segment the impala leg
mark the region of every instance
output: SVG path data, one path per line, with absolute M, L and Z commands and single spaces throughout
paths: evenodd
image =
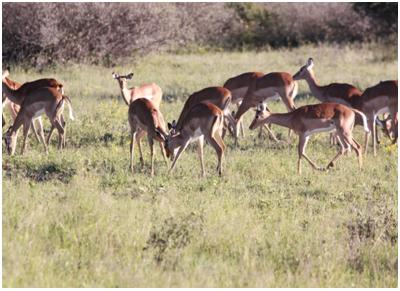
M 23 129 L 23 144 L 21 150 L 21 155 L 23 155 L 26 149 L 26 142 L 28 134 L 31 124 L 31 120 L 30 120 L 26 122 L 24 122 Z
M 265 123 L 264 125 L 269 135 L 269 137 L 271 137 L 273 141 L 275 141 L 277 144 L 279 141 L 273 132 L 270 127 L 271 126 Z
M 245 138 L 244 124 L 243 119 L 239 122 L 239 125 L 241 129 L 241 133 L 243 138 Z
M 148 134 L 148 141 L 150 149 L 151 161 L 151 175 L 153 178 L 154 174 L 154 141 L 151 135 Z
M 132 174 L 134 174 L 134 167 L 133 163 L 134 153 L 134 145 L 136 141 L 136 132 L 133 132 L 132 130 L 131 135 L 130 152 L 130 169 Z
M 52 135 L 55 128 L 55 126 L 51 125 L 51 127 L 48 135 L 46 141 L 47 146 L 49 146 L 50 140 Z
M 141 144 L 141 140 L 144 135 L 144 132 L 139 132 L 141 133 L 137 134 L 136 139 L 139 151 L 140 157 L 141 168 L 143 169 L 144 167 L 144 162 L 142 149 Z
M 163 142 L 158 143 L 160 144 L 161 151 L 164 161 L 166 165 L 167 166 L 168 166 L 168 162 L 167 158 L 166 153 Z
M 215 150 L 217 154 L 218 158 L 218 164 L 217 169 L 219 176 L 222 176 L 222 163 L 223 155 L 225 148 L 225 146 L 221 138 L 218 133 L 215 133 L 214 136 L 206 136 L 207 140 L 210 144 Z
M 38 130 L 36 128 L 34 120 L 32 120 L 31 125 L 32 129 L 34 133 L 35 138 L 38 143 L 42 142 L 41 141 L 39 138 Z
M 364 146 L 365 150 L 364 151 L 366 157 L 368 149 L 369 138 L 373 129 L 373 124 L 374 120 L 373 116 L 371 116 L 367 115 L 367 119 L 368 127 L 370 131 L 365 133 L 365 139 Z
M 298 173 L 301 174 L 301 160 L 299 160 L 303 157 L 306 159 L 315 170 L 322 170 L 322 168 L 318 167 L 305 153 L 305 149 L 309 140 L 309 136 L 300 135 L 299 139 L 298 152 L 299 156 L 298 167 Z
M 373 149 L 373 153 L 375 157 L 377 153 L 376 148 L 376 119 L 377 116 L 375 114 L 373 118 L 372 129 L 372 133 Z
M 55 126 L 57 130 L 59 135 L 58 140 L 58 149 L 61 150 L 62 150 L 64 135 L 64 130 L 60 122 L 56 117 L 52 122 L 53 124 L 53 126 Z
M 66 124 L 65 120 L 62 113 L 61 115 L 60 113 L 60 121 L 62 126 L 64 130 L 63 142 L 63 146 L 65 149 L 66 143 Z
M 183 144 L 179 149 L 177 153 L 174 157 L 174 159 L 172 163 L 171 167 L 169 171 L 169 174 L 171 174 L 173 169 L 174 169 L 176 163 L 180 157 L 183 151 L 185 150 L 189 143 L 189 140 L 186 140 Z
M 48 154 L 48 150 L 47 145 L 45 139 L 42 120 L 40 117 L 35 120 L 36 121 L 37 121 L 38 128 L 38 132 L 40 140 L 44 147 L 45 153 Z M 33 126 L 34 122 L 34 120 L 32 123 Z M 35 132 L 35 129 L 34 130 Z
M 198 140 L 198 152 L 201 165 L 202 177 L 206 176 L 205 175 L 205 170 L 204 163 L 203 152 L 204 140 L 204 136 L 200 136 Z
M 328 164 L 326 168 L 327 169 L 334 167 L 335 162 L 344 154 L 346 150 L 345 145 L 348 146 L 350 146 L 345 140 L 342 133 L 338 133 L 336 136 L 336 138 L 339 142 L 340 146 L 340 149 L 339 149 L 337 154 L 334 157 Z

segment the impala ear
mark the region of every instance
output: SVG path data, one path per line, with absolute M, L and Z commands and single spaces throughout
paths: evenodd
M 176 127 L 177 123 L 176 124 L 176 120 L 173 120 L 172 125 L 174 127 Z
M 134 75 L 134 73 L 130 73 L 125 77 L 128 79 L 132 79 Z
M 313 64 L 313 59 L 310 57 L 307 62 L 307 68 L 310 69 L 313 67 L 314 63 Z
M 168 122 L 167 127 L 168 125 L 168 130 L 171 130 L 173 128 L 172 124 Z
M 114 79 L 118 79 L 119 77 L 120 76 L 116 73 L 112 72 L 112 75 Z

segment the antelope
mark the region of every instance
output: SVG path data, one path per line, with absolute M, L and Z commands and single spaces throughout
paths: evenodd
M 255 117 L 250 125 L 250 129 L 254 129 L 259 126 L 265 123 L 272 123 L 292 129 L 299 135 L 298 154 L 298 174 L 301 174 L 301 159 L 304 157 L 314 169 L 323 171 L 333 167 L 335 163 L 344 153 L 352 148 L 354 149 L 358 158 L 359 166 L 362 169 L 362 148 L 352 136 L 352 132 L 355 120 L 355 114 L 360 115 L 363 121 L 364 129 L 367 133 L 369 131 L 365 114 L 360 111 L 341 104 L 333 103 L 323 103 L 303 106 L 291 112 L 285 113 L 270 113 L 265 107 L 261 106 L 257 109 Z M 310 136 L 315 133 L 327 131 L 331 131 L 336 129 L 339 143 L 341 146 L 337 154 L 329 163 L 326 168 L 319 167 L 304 153 Z
M 60 116 L 63 110 L 65 100 L 69 105 L 70 116 L 73 116 L 71 102 L 69 98 L 61 93 L 60 91 L 53 87 L 42 87 L 30 92 L 26 95 L 19 111 L 13 125 L 8 130 L 5 138 L 7 151 L 9 155 L 14 155 L 16 146 L 17 137 L 16 133 L 22 124 L 24 137 L 23 144 L 21 151 L 21 155 L 23 155 L 26 148 L 26 140 L 33 117 L 34 118 L 46 113 L 53 127 L 57 128 L 59 135 L 58 149 L 62 149 L 64 137 L 64 129 L 61 123 Z M 19 96 L 15 91 L 4 85 L 3 81 L 3 92 L 11 96 Z M 47 154 L 47 147 L 45 142 L 44 145 L 45 151 Z
M 266 102 L 280 97 L 284 103 L 288 111 L 292 111 L 295 110 L 294 99 L 296 97 L 298 90 L 298 86 L 297 82 L 293 80 L 292 76 L 288 73 L 284 72 L 272 72 L 258 78 L 251 82 L 241 103 L 235 116 L 237 123 L 241 122 L 242 115 L 250 109 L 250 108 L 255 107 L 261 102 Z M 290 130 L 289 132 L 289 138 L 290 136 Z M 238 132 L 236 134 L 238 137 Z
M 332 83 L 328 85 L 322 86 L 318 85 L 317 81 L 314 74 L 313 69 L 314 63 L 312 58 L 308 58 L 306 65 L 302 66 L 298 72 L 293 76 L 293 80 L 305 80 L 307 83 L 313 96 L 321 102 L 329 102 L 343 104 L 351 107 L 353 98 L 361 97 L 362 93 L 359 89 L 352 85 L 345 83 Z
M 154 83 L 150 84 L 144 84 L 139 87 L 134 87 L 127 89 L 127 81 L 133 78 L 134 73 L 129 73 L 128 75 L 122 76 L 118 74 L 113 72 L 112 74 L 113 78 L 117 80 L 120 88 L 123 99 L 128 106 L 134 101 L 139 98 L 145 98 L 151 100 L 153 104 L 158 109 L 162 100 L 162 91 L 160 87 Z
M 243 98 L 247 91 L 251 83 L 255 81 L 256 79 L 261 77 L 265 75 L 264 73 L 260 72 L 247 72 L 231 78 L 224 83 L 223 87 L 229 90 L 232 95 L 232 99 L 231 103 L 235 105 L 239 108 L 239 107 L 242 102 Z M 243 120 L 238 121 L 238 130 L 240 130 L 243 138 L 245 136 L 244 128 L 243 124 Z M 262 133 L 262 127 L 259 132 Z M 269 132 L 270 130 L 268 127 L 267 129 Z M 234 112 L 231 113 L 234 115 Z M 275 138 L 275 136 L 272 137 Z
M 3 84 L 3 89 L 6 85 L 10 89 L 15 90 L 11 94 L 7 94 L 4 89 L 3 90 L 3 109 L 6 105 L 9 109 L 13 120 L 15 120 L 18 113 L 26 95 L 30 92 L 38 88 L 45 87 L 53 87 L 60 91 L 64 95 L 63 85 L 56 80 L 52 78 L 39 79 L 31 82 L 27 82 L 21 85 L 21 84 L 12 80 L 8 78 L 9 74 L 9 67 L 3 73 L 2 77 Z M 32 126 L 35 136 L 38 141 L 41 140 L 44 144 L 44 136 L 42 120 L 40 116 L 34 119 L 38 124 L 39 134 L 36 128 L 34 122 L 32 122 Z M 62 113 L 60 118 L 62 123 L 65 124 L 65 122 Z M 49 135 L 48 141 L 50 140 L 51 134 L 54 128 L 52 128 Z M 3 115 L 3 126 L 5 124 Z
M 133 175 L 134 171 L 133 159 L 134 155 L 134 144 L 137 143 L 139 149 L 141 166 L 144 167 L 143 155 L 140 142 L 143 136 L 147 133 L 148 141 L 151 153 L 151 176 L 154 176 L 154 140 L 159 141 L 164 160 L 166 163 L 166 153 L 163 144 L 165 140 L 164 138 L 167 134 L 163 116 L 159 109 L 154 105 L 152 101 L 145 98 L 138 98 L 129 104 L 128 119 L 131 131 L 130 156 L 130 168 Z
M 361 97 L 354 100 L 353 107 L 364 112 L 368 120 L 368 127 L 372 133 L 373 151 L 375 157 L 376 155 L 376 122 L 378 114 L 388 113 L 394 128 L 391 129 L 396 143 L 398 134 L 397 129 L 398 122 L 397 121 L 398 92 L 398 87 L 397 80 L 389 80 L 387 81 L 383 81 L 374 86 L 367 88 L 364 92 Z M 365 135 L 365 154 L 367 153 L 368 143 L 370 134 L 368 131 Z
M 232 127 L 234 132 L 236 132 L 236 123 L 233 118 L 229 111 L 228 107 L 232 100 L 231 96 L 231 92 L 227 89 L 222 87 L 207 87 L 190 95 L 186 101 L 177 122 L 174 120 L 172 123 L 172 128 L 176 134 L 176 128 L 181 128 L 184 121 L 187 115 L 190 111 L 193 106 L 200 103 L 206 101 L 212 103 L 223 111 L 225 117 L 224 121 L 227 128 Z
M 199 141 L 198 151 L 201 164 L 201 173 L 204 178 L 205 174 L 205 170 L 203 156 L 203 152 L 204 138 L 216 151 L 218 158 L 218 162 L 217 171 L 220 177 L 222 174 L 222 162 L 225 146 L 221 136 L 224 124 L 224 113 L 220 108 L 210 102 L 200 102 L 192 107 L 182 120 L 176 132 L 172 129 L 172 125 L 169 123 L 170 134 L 164 137 L 167 156 L 173 161 L 169 172 L 170 174 L 172 172 L 180 156 L 190 143 L 196 140 Z

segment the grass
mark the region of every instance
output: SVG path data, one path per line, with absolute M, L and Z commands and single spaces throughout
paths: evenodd
M 232 138 L 226 137 L 225 173 L 221 179 L 216 176 L 216 155 L 209 146 L 205 148 L 206 178 L 200 178 L 200 166 L 194 146 L 185 151 L 173 175 L 167 175 L 167 169 L 156 147 L 156 173 L 154 179 L 149 177 L 149 146 L 144 145 L 146 168 L 140 171 L 138 159 L 135 176 L 129 173 L 129 155 L 127 109 L 120 96 L 116 81 L 111 79 L 112 70 L 122 73 L 135 72 L 134 83 L 155 82 L 163 88 L 165 99 L 161 107 L 166 120 L 176 119 L 187 95 L 208 86 L 221 85 L 228 78 L 245 71 L 286 71 L 294 74 L 310 55 L 314 58 L 316 75 L 321 84 L 333 82 L 350 82 L 364 89 L 386 79 L 397 79 L 397 61 L 386 57 L 384 49 L 365 46 L 360 48 L 323 46 L 266 52 L 218 53 L 150 56 L 133 66 L 129 64 L 112 69 L 95 66 L 71 65 L 49 69 L 39 73 L 32 69 L 13 68 L 12 77 L 21 82 L 47 76 L 54 76 L 65 84 L 65 90 L 72 100 L 77 119 L 67 124 L 67 148 L 61 153 L 57 151 L 55 137 L 47 157 L 31 135 L 26 156 L 9 157 L 3 152 L 3 287 L 313 287 L 397 287 L 397 202 L 397 148 L 384 139 L 376 157 L 368 155 L 360 172 L 354 153 L 340 160 L 336 169 L 326 173 L 316 172 L 304 163 L 302 177 L 296 174 L 297 140 L 290 146 L 278 146 L 256 138 L 257 132 L 248 131 L 239 148 L 234 148 Z M 335 153 L 335 149 L 329 146 L 326 133 L 311 138 L 307 152 L 319 164 L 326 164 Z M 304 82 L 300 82 L 300 90 L 296 105 L 316 103 Z M 273 126 L 274 132 L 284 140 L 287 136 L 287 129 Z M 272 111 L 285 111 L 282 103 L 271 103 Z M 363 141 L 362 128 L 355 128 L 356 140 Z M 252 112 L 244 116 L 247 127 L 253 116 Z

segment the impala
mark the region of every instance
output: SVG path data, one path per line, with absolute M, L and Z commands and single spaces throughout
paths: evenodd
M 368 132 L 367 120 L 365 115 L 360 111 L 341 104 L 333 103 L 320 103 L 322 104 L 306 105 L 288 113 L 271 113 L 261 106 L 257 111 L 255 117 L 250 126 L 250 129 L 254 129 L 259 126 L 265 123 L 272 123 L 286 127 L 293 130 L 299 135 L 298 154 L 298 173 L 301 174 L 301 159 L 304 157 L 315 170 L 326 170 L 334 166 L 335 162 L 347 151 L 353 148 L 357 154 L 360 168 L 362 167 L 362 147 L 352 138 L 352 131 L 355 120 L 355 114 L 360 115 L 363 121 L 365 131 Z M 315 133 L 327 131 L 331 131 L 336 129 L 339 143 L 341 147 L 337 154 L 329 163 L 326 168 L 318 167 L 305 153 L 305 149 L 310 136 Z
M 3 73 L 2 77 L 3 85 L 3 109 L 6 105 L 9 109 L 13 120 L 15 120 L 18 113 L 26 95 L 34 90 L 38 88 L 47 87 L 54 87 L 64 95 L 63 85 L 56 80 L 52 78 L 39 79 L 31 82 L 27 82 L 21 85 L 21 84 L 12 80 L 8 78 L 9 74 L 9 69 L 7 68 Z M 36 138 L 44 143 L 44 136 L 42 120 L 40 116 L 39 117 L 32 119 L 37 122 L 38 128 L 38 132 L 35 126 L 35 122 L 32 122 L 32 127 Z M 5 85 L 12 90 L 9 94 L 4 90 Z M 60 118 L 63 124 L 65 124 L 64 118 L 62 114 Z M 49 135 L 48 142 L 50 138 L 53 129 L 53 127 Z M 5 123 L 3 116 L 3 127 Z M 64 129 L 65 132 L 65 126 Z
M 199 144 L 198 151 L 201 164 L 202 177 L 205 173 L 203 154 L 204 138 L 216 151 L 218 158 L 218 163 L 217 170 L 220 177 L 222 174 L 222 162 L 225 146 L 221 136 L 224 124 L 224 113 L 219 107 L 209 102 L 201 102 L 192 107 L 182 120 L 180 126 L 176 127 L 177 133 L 172 129 L 169 136 L 164 136 L 165 142 L 165 147 L 167 154 L 173 161 L 169 172 L 171 173 L 174 168 L 176 163 L 183 152 L 191 142 L 198 140 Z M 168 124 L 168 125 L 171 130 L 171 124 Z
M 134 144 L 137 143 L 139 149 L 141 166 L 144 166 L 143 156 L 140 142 L 143 136 L 147 134 L 151 155 L 151 176 L 154 176 L 154 140 L 160 141 L 161 150 L 166 163 L 166 153 L 163 145 L 164 141 L 164 136 L 166 136 L 166 129 L 164 120 L 162 115 L 158 108 L 154 105 L 152 101 L 145 98 L 139 98 L 129 104 L 128 119 L 131 131 L 130 156 L 130 168 L 133 175 L 134 171 L 133 161 L 134 153 Z
M 239 108 L 240 105 L 251 83 L 255 81 L 258 77 L 259 78 L 265 75 L 261 72 L 247 72 L 231 78 L 224 83 L 223 87 L 231 91 L 232 99 L 231 103 L 235 105 Z M 243 119 L 238 122 L 238 128 L 241 132 L 243 137 L 245 136 L 243 123 Z
M 330 102 L 343 104 L 348 106 L 352 106 L 352 102 L 353 98 L 359 97 L 362 93 L 359 89 L 352 85 L 345 83 L 332 83 L 328 85 L 322 86 L 318 85 L 317 81 L 314 74 L 313 69 L 314 63 L 312 58 L 309 58 L 304 66 L 293 76 L 293 80 L 305 80 L 307 83 L 313 96 L 321 102 Z
M 145 98 L 151 100 L 153 104 L 158 109 L 162 100 L 162 91 L 160 87 L 154 83 L 150 84 L 144 84 L 139 87 L 133 87 L 128 89 L 127 85 L 127 81 L 133 78 L 134 73 L 129 73 L 128 75 L 122 76 L 118 74 L 113 72 L 112 74 L 113 78 L 117 80 L 120 88 L 123 99 L 128 106 L 134 101 L 139 98 Z
M 231 102 L 231 93 L 228 89 L 221 87 L 209 87 L 191 94 L 186 101 L 177 122 L 173 121 L 172 124 L 174 132 L 176 134 L 176 128 L 181 128 L 183 123 L 190 111 L 192 107 L 201 102 L 209 102 L 220 108 L 223 112 L 225 117 L 224 122 L 226 128 L 232 128 L 234 133 L 236 133 L 236 123 L 233 118 L 229 111 L 229 105 Z M 236 140 L 236 134 L 235 136 L 235 142 Z
M 367 88 L 364 92 L 361 97 L 353 101 L 353 107 L 364 112 L 368 120 L 368 126 L 372 135 L 373 148 L 374 156 L 376 156 L 376 122 L 378 114 L 388 113 L 392 123 L 394 126 L 392 130 L 393 132 L 395 141 L 397 141 L 397 134 L 398 136 L 397 128 L 398 124 L 397 119 L 398 93 L 398 87 L 397 80 L 389 80 L 381 82 L 374 86 Z M 365 136 L 365 154 L 367 153 L 368 143 L 370 134 L 368 131 Z
M 259 103 L 263 103 L 280 97 L 289 111 L 295 110 L 294 99 L 297 94 L 298 88 L 297 82 L 293 80 L 292 76 L 288 73 L 284 72 L 272 72 L 254 80 L 250 85 L 241 103 L 235 116 L 236 121 L 240 122 L 243 114 L 249 110 L 250 108 L 258 106 Z M 289 135 L 290 137 L 290 130 Z
M 64 127 L 61 125 L 60 116 L 63 110 L 65 101 L 69 104 L 70 116 L 73 116 L 71 103 L 70 99 L 55 88 L 51 87 L 42 87 L 44 88 L 39 88 L 27 94 L 18 113 L 13 125 L 8 130 L 5 138 L 7 151 L 12 156 L 15 152 L 17 137 L 16 133 L 22 124 L 24 137 L 21 153 L 23 155 L 26 148 L 26 139 L 33 118 L 37 117 L 45 113 L 48 117 L 52 126 L 58 129 L 59 139 L 58 148 L 61 150 L 64 138 Z M 13 90 L 3 85 L 3 92 L 9 95 L 15 94 Z M 47 147 L 45 142 L 44 145 L 45 150 L 47 153 Z

